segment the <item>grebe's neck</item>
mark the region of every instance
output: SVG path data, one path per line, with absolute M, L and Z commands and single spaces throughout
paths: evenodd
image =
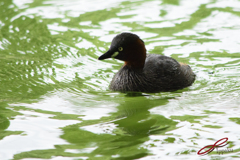
M 141 39 L 138 39 L 136 43 L 135 47 L 132 48 L 131 53 L 127 54 L 129 55 L 127 59 L 127 60 L 124 61 L 127 66 L 133 69 L 143 69 L 144 67 L 145 62 L 146 58 L 146 49 L 144 43 Z

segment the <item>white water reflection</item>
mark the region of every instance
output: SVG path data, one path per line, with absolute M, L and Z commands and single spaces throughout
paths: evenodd
M 192 116 L 207 116 L 199 119 L 199 123 L 177 120 L 179 129 L 167 132 L 168 135 L 151 135 L 149 140 L 141 145 L 153 154 L 140 159 L 201 159 L 195 155 L 201 147 L 213 143 L 220 138 L 227 137 L 234 142 L 234 149 L 239 149 L 240 143 L 239 138 L 239 124 L 229 120 L 229 118 L 240 116 L 239 103 L 239 70 L 239 56 L 230 56 L 239 52 L 240 36 L 239 27 L 240 15 L 221 10 L 215 7 L 227 8 L 226 6 L 232 7 L 230 11 L 239 11 L 239 1 L 234 0 L 213 2 L 208 0 L 200 1 L 193 1 L 189 0 L 179 1 L 179 5 L 165 4 L 160 1 L 134 1 L 130 2 L 122 0 L 108 2 L 101 0 L 89 1 L 85 0 L 61 1 L 54 0 L 44 1 L 42 5 L 31 8 L 28 7 L 33 1 L 28 0 L 13 2 L 21 9 L 25 9 L 11 20 L 25 14 L 29 17 L 40 16 L 41 18 L 52 19 L 60 18 L 62 22 L 70 22 L 71 18 L 91 11 L 118 9 L 116 16 L 99 22 L 99 24 L 94 24 L 89 20 L 79 22 L 79 27 L 71 28 L 58 23 L 46 24 L 52 35 L 57 35 L 62 32 L 73 31 L 82 31 L 93 37 L 97 37 L 99 41 L 109 43 L 118 32 L 129 31 L 136 33 L 146 42 L 149 51 L 159 47 L 163 47 L 163 54 L 168 56 L 175 55 L 179 58 L 185 58 L 198 74 L 197 81 L 189 89 L 169 100 L 167 104 L 155 107 L 150 110 L 151 114 L 164 115 L 164 117 L 191 115 Z M 85 87 L 80 90 L 74 85 L 76 93 L 72 92 L 65 88 L 61 91 L 44 94 L 38 102 L 14 104 L 9 107 L 13 110 L 18 106 L 23 106 L 27 110 L 19 110 L 23 115 L 14 117 L 7 131 L 23 131 L 23 134 L 7 136 L 0 141 L 0 159 L 10 159 L 15 154 L 22 152 L 42 149 L 44 150 L 53 148 L 56 144 L 69 144 L 58 136 L 63 135 L 60 128 L 87 120 L 97 120 L 117 112 L 118 102 L 115 97 L 120 96 L 116 93 L 105 93 L 116 69 L 122 62 L 118 63 L 114 60 L 104 61 L 98 61 L 97 57 L 102 54 L 108 46 L 96 46 L 90 40 L 80 37 L 74 47 L 60 43 L 62 48 L 69 48 L 67 56 L 56 59 L 53 63 L 62 66 L 55 68 L 56 76 L 54 77 L 57 81 L 66 83 L 74 81 L 78 72 L 78 78 L 84 80 Z M 191 19 L 191 15 L 197 12 L 202 4 L 206 4 L 206 8 L 212 10 L 210 15 L 202 19 L 191 27 L 182 30 L 174 27 Z M 110 123 L 99 123 L 85 126 L 80 128 L 96 134 L 113 134 L 118 125 Z M 61 120 L 53 119 L 54 113 L 78 115 L 79 120 Z M 87 53 L 77 56 L 79 49 L 92 49 L 97 50 L 91 55 Z M 71 158 L 58 156 L 50 158 L 54 160 L 63 159 L 88 159 L 85 157 L 77 157 Z M 156 29 L 177 29 L 171 34 L 161 33 Z M 161 94 L 151 95 L 151 100 L 156 102 L 163 97 Z M 174 143 L 161 143 L 168 137 L 176 138 Z M 204 110 L 223 112 L 223 114 L 207 114 Z M 55 112 L 51 114 L 38 113 L 37 110 Z M 65 152 L 74 153 L 79 153 L 79 150 L 69 149 Z M 196 150 L 186 155 L 180 153 L 188 150 Z M 85 148 L 85 152 L 92 152 L 95 148 Z M 226 159 L 234 153 L 221 156 Z M 206 125 L 215 126 L 221 126 L 218 128 L 206 127 Z M 121 6 L 121 2 L 127 2 L 130 4 Z M 46 78 L 44 82 L 55 82 Z M 221 52 L 218 54 L 212 54 L 213 51 Z M 166 15 L 159 16 L 165 10 Z M 223 52 L 229 54 L 221 56 Z M 93 92 L 99 91 L 97 96 Z M 210 70 L 213 74 L 207 74 Z M 106 98 L 105 95 L 113 95 Z M 213 158 L 205 156 L 206 159 Z M 112 155 L 113 158 L 119 155 Z
M 54 145 L 61 144 L 68 144 L 67 142 L 59 137 L 62 133 L 61 127 L 72 124 L 78 123 L 80 121 L 72 120 L 63 120 L 51 119 L 52 115 L 39 113 L 28 111 L 18 111 L 24 115 L 14 117 L 14 120 L 10 120 L 11 125 L 6 129 L 9 131 L 22 131 L 23 133 L 19 135 L 12 135 L 6 137 L 0 141 L 0 160 L 8 160 L 13 158 L 13 155 L 30 150 L 51 149 L 55 148 Z

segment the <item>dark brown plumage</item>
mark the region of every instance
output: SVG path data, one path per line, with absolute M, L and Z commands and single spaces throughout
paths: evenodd
M 125 63 L 122 67 L 116 74 L 113 79 L 110 85 L 110 89 L 115 91 L 128 92 L 144 92 L 151 93 L 155 92 L 172 91 L 182 89 L 191 85 L 195 80 L 195 75 L 189 66 L 185 64 L 180 64 L 173 58 L 156 54 L 146 54 L 146 51 L 144 43 L 137 35 L 130 33 L 121 33 L 115 37 L 112 41 L 110 48 L 106 53 L 99 57 L 99 60 L 101 60 L 112 57 L 124 61 Z

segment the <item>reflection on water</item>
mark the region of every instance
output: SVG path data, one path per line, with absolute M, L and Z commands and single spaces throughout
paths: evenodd
M 119 0 L 112 2 L 107 2 L 100 0 L 89 1 L 83 0 L 63 1 L 47 0 L 22 1 L 0 0 L 0 6 L 0 133 L 0 159 L 71 159 L 163 159 L 220 159 L 239 158 L 240 145 L 239 128 L 239 86 L 240 59 L 239 54 L 239 30 L 240 2 L 236 0 L 227 2 L 219 0 L 213 1 L 206 0 L 197 2 L 174 0 L 151 0 L 129 1 Z M 197 74 L 197 79 L 193 86 L 184 90 L 146 95 L 142 94 L 125 94 L 108 91 L 108 86 L 113 76 L 121 66 L 122 62 L 115 60 L 97 61 L 98 56 L 105 52 L 114 36 L 122 31 L 131 31 L 143 38 L 149 53 L 156 53 L 170 56 L 182 62 L 189 64 Z M 214 143 L 224 137 L 230 138 L 232 152 L 219 156 L 215 151 L 204 157 L 197 156 L 196 152 L 204 146 Z

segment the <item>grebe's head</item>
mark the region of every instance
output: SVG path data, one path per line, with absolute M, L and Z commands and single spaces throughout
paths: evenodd
M 119 34 L 113 38 L 110 48 L 106 53 L 102 55 L 97 59 L 102 60 L 109 58 L 113 58 L 125 61 L 125 65 L 127 65 L 133 68 L 143 68 L 145 62 L 146 56 L 146 51 L 144 43 L 136 34 L 126 32 L 122 32 L 124 33 Z

